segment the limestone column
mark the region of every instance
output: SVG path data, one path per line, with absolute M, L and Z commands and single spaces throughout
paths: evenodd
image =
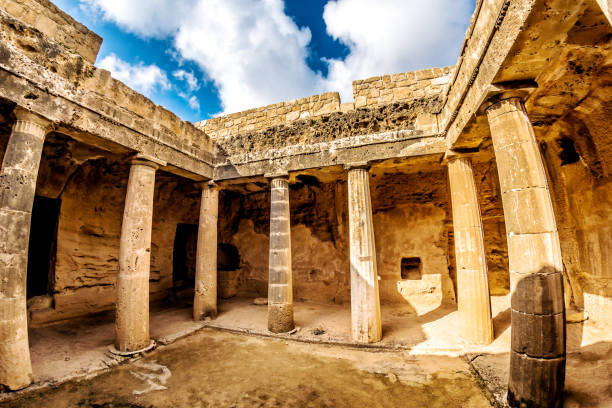
M 493 339 L 493 332 L 486 260 L 481 217 L 471 162 L 469 158 L 455 155 L 448 158 L 448 172 L 451 195 L 457 273 L 458 309 L 462 327 L 464 341 L 471 344 L 490 344 Z
M 544 169 L 533 129 L 521 100 L 513 98 L 500 101 L 488 108 L 487 112 L 497 163 L 506 225 L 511 286 L 512 323 L 511 352 L 508 400 L 510 406 L 561 407 L 564 386 L 566 346 L 565 337 L 565 317 L 562 272 L 563 267 L 559 240 L 552 203 Z
M 116 347 L 120 353 L 131 353 L 140 351 L 149 347 L 151 343 L 149 335 L 149 281 L 151 242 L 155 173 L 160 163 L 143 155 L 137 155 L 132 161 L 129 177 L 123 219 L 119 255 L 119 271 L 117 279 L 116 330 Z
M 202 189 L 198 236 L 196 258 L 196 271 L 193 316 L 195 320 L 200 320 L 205 317 L 209 316 L 214 319 L 217 315 L 217 243 L 219 192 L 218 186 L 212 182 L 201 185 Z
M 349 227 L 350 257 L 351 301 L 352 336 L 354 341 L 363 343 L 378 342 L 382 337 L 381 319 L 375 244 L 370 193 L 368 168 L 366 164 L 358 164 L 346 166 L 348 170 Z
M 5 387 L 12 391 L 27 387 L 32 381 L 32 370 L 29 350 L 26 300 L 26 280 L 31 214 L 35 193 L 37 177 L 45 137 L 50 125 L 49 121 L 18 107 L 14 112 L 17 118 L 7 145 L 0 173 L 0 388 Z
M 270 224 L 268 307 L 268 330 L 275 333 L 282 333 L 294 330 L 291 250 L 290 219 L 288 176 L 271 176 L 271 201 Z

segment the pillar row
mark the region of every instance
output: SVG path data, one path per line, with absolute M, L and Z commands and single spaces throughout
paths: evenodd
M 217 244 L 218 222 L 219 190 L 218 186 L 213 183 L 204 183 L 202 187 L 201 202 L 198 233 L 196 260 L 196 268 L 194 302 L 194 307 L 193 314 L 194 320 L 200 320 L 205 317 L 209 316 L 214 319 L 217 315 Z
M 464 341 L 471 344 L 490 344 L 493 339 L 493 329 L 486 260 L 481 216 L 470 158 L 455 155 L 448 158 L 448 173 L 451 195 L 456 262 L 458 299 L 458 309 L 462 327 Z
M 37 178 L 45 137 L 49 129 L 50 122 L 18 106 L 14 112 L 17 119 L 12 129 L 0 171 L 0 388 L 4 386 L 10 390 L 18 390 L 32 383 L 32 369 L 29 349 L 26 299 L 26 279 L 31 215 L 35 192 Z
M 268 307 L 268 330 L 275 333 L 281 333 L 290 331 L 294 329 L 291 247 L 288 177 L 284 176 L 273 176 L 271 182 L 271 200 L 270 225 Z
M 565 315 L 563 289 L 561 249 L 547 179 L 533 129 L 521 100 L 513 98 L 500 101 L 488 108 L 487 112 L 497 164 L 506 226 L 511 287 L 511 351 L 508 402 L 513 407 L 525 406 L 536 407 L 561 407 L 564 386 L 566 349 L 565 336 Z
M 382 336 L 380 306 L 376 257 L 368 168 L 365 164 L 347 166 L 348 174 L 349 224 L 350 260 L 352 339 L 357 342 L 368 343 L 380 341 Z
M 119 255 L 119 270 L 117 279 L 116 326 L 116 348 L 123 353 L 132 353 L 137 352 L 148 347 L 151 342 L 149 334 L 149 284 L 151 240 L 155 178 L 155 173 L 160 163 L 142 155 L 138 155 L 132 162 L 129 177 L 123 217 Z

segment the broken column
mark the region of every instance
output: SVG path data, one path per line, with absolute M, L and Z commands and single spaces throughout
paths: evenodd
M 5 153 L 0 174 L 0 388 L 5 387 L 12 391 L 27 387 L 32 381 L 32 369 L 29 350 L 26 296 L 26 279 L 31 215 L 39 166 L 46 134 L 50 128 L 50 122 L 18 106 L 14 111 L 16 119 Z
M 493 339 L 493 330 L 486 260 L 481 216 L 470 158 L 453 154 L 448 157 L 448 173 L 451 195 L 457 275 L 458 309 L 463 332 L 462 337 L 468 344 L 490 344 Z
M 558 407 L 562 405 L 565 371 L 565 316 L 562 271 L 563 267 L 559 240 L 552 203 L 544 169 L 533 129 L 521 100 L 516 97 L 499 101 L 487 109 L 487 113 L 495 152 L 501 189 L 507 235 L 509 265 L 511 284 L 512 325 L 510 369 L 508 399 L 510 406 Z
M 151 343 L 149 335 L 149 284 L 151 239 L 155 175 L 156 170 L 161 163 L 153 158 L 139 154 L 132 161 L 129 177 L 122 226 L 119 255 L 119 270 L 117 279 L 116 330 L 116 347 L 120 353 L 135 353 L 149 347 Z
M 282 333 L 294 330 L 293 305 L 291 249 L 290 218 L 288 174 L 271 176 L 270 246 L 269 251 L 269 274 L 268 297 L 268 330 L 275 333 Z
M 214 319 L 217 315 L 217 243 L 219 192 L 218 187 L 214 182 L 202 183 L 202 189 L 198 236 L 196 258 L 196 268 L 194 302 L 193 316 L 196 321 L 209 316 Z
M 364 343 L 378 342 L 382 337 L 381 320 L 375 245 L 370 192 L 368 167 L 366 163 L 346 165 L 348 172 L 349 226 L 350 256 L 351 302 L 352 336 L 354 341 Z

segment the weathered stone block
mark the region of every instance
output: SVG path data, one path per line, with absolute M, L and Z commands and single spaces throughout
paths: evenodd
M 511 313 L 511 347 L 514 352 L 537 358 L 553 358 L 564 357 L 566 348 L 564 332 L 565 330 L 565 312 L 555 314 L 539 315 L 520 312 L 513 309 Z
M 486 270 L 486 260 L 483 255 L 484 253 L 483 239 L 480 227 L 459 227 L 455 226 L 454 229 L 455 237 L 456 263 L 459 268 L 463 268 L 471 270 Z
M 9 1 L 5 6 L 5 9 L 8 13 L 17 18 L 20 18 L 23 14 L 25 10 L 22 6 L 14 2 Z
M 511 300 L 512 309 L 521 312 L 534 315 L 546 315 L 559 314 L 564 311 L 563 278 L 561 272 L 551 267 L 544 267 L 539 272 L 523 276 L 517 284 L 517 288 L 521 291 L 516 291 Z
M 544 232 L 552 232 L 556 230 L 556 226 L 555 219 L 549 192 L 547 188 L 538 187 L 532 188 L 528 187 L 520 190 L 513 190 L 502 193 L 507 232 L 511 234 L 532 234 Z M 527 207 L 530 211 L 524 211 Z
M 0 208 L 0 253 L 9 255 L 10 254 L 24 253 L 27 252 L 30 229 L 31 213 L 18 211 L 10 211 L 5 208 Z M 33 197 L 30 198 L 33 202 Z
M 240 282 L 241 270 L 228 271 L 218 270 L 218 296 L 224 299 L 230 298 L 235 296 L 238 292 Z
M 558 243 L 558 233 L 555 231 L 536 234 L 514 234 L 507 237 L 509 260 L 509 267 L 512 284 L 523 275 L 536 273 L 547 267 L 552 267 L 559 271 L 563 269 L 563 265 L 560 252 L 555 248 Z
M 356 97 L 354 102 L 355 108 L 358 108 L 366 106 L 367 102 L 367 100 L 366 96 L 362 95 Z
M 550 359 L 543 359 L 531 358 L 523 354 L 518 354 L 512 350 L 510 360 L 510 379 L 508 393 L 508 402 L 510 406 L 514 408 L 525 407 L 541 407 L 560 408 L 563 403 L 563 393 L 565 377 L 565 357 Z
M 531 141 L 513 143 L 503 146 L 496 147 L 496 158 L 499 168 L 503 168 L 507 170 L 499 174 L 500 185 L 503 191 L 514 190 L 527 187 L 547 187 L 547 182 L 546 177 L 541 165 L 540 153 L 536 144 Z

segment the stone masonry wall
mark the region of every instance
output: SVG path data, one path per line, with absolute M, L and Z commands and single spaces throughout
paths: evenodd
M 415 99 L 440 95 L 449 83 L 452 75 L 454 71 L 454 67 L 447 67 L 443 68 L 434 68 L 411 72 L 399 73 L 390 75 L 378 76 L 362 80 L 352 81 L 355 108 L 379 106 L 396 102 L 403 102 Z
M 410 305 L 420 314 L 439 308 L 441 303 L 454 302 L 455 295 L 448 254 L 450 246 L 449 233 L 453 228 L 448 219 L 449 210 L 444 170 L 403 174 L 377 175 L 371 178 L 372 199 L 381 300 L 387 303 L 402 303 Z M 350 282 L 348 250 L 348 202 L 346 181 L 323 183 L 309 177 L 290 185 L 291 226 L 294 297 L 299 300 L 344 303 L 350 301 Z M 220 210 L 220 242 L 230 243 L 238 249 L 241 261 L 240 294 L 244 296 L 266 296 L 268 275 L 269 191 L 244 194 L 225 191 L 222 195 Z M 414 280 L 401 279 L 401 262 L 403 257 L 420 257 L 422 261 L 422 278 Z
M 280 124 L 292 122 L 296 120 L 319 116 L 340 111 L 340 98 L 337 92 L 324 93 L 287 102 L 282 102 L 210 119 L 198 123 L 197 125 L 213 138 L 218 139 L 242 133 L 258 132 Z
M 102 42 L 102 38 L 62 11 L 48 0 L 0 0 L 0 8 L 16 18 L 38 29 L 48 37 L 67 49 L 70 52 L 78 54 L 90 63 L 94 64 Z
M 31 309 L 31 323 L 37 325 L 93 313 L 114 308 L 116 297 L 115 293 L 122 219 L 130 164 L 123 162 L 113 162 L 106 159 L 98 159 L 82 164 L 70 179 L 60 197 L 61 205 L 57 237 L 57 258 L 55 268 L 55 278 L 52 284 L 53 306 L 47 308 Z M 174 239 L 178 223 L 198 224 L 199 191 L 188 181 L 159 172 L 156 175 L 151 252 L 150 291 L 152 300 L 165 298 L 172 285 Z
M 324 142 L 345 138 L 389 131 L 410 129 L 424 132 L 428 135 L 438 133 L 436 113 L 443 107 L 443 92 L 452 72 L 452 68 L 434 68 L 434 69 L 390 75 L 354 82 L 356 97 L 356 103 L 341 103 L 338 93 L 329 93 L 289 102 L 285 102 L 198 122 L 196 126 L 202 129 L 218 143 L 221 154 L 241 161 L 260 152 L 287 147 Z M 361 104 L 363 95 L 378 95 L 374 99 L 367 99 L 367 106 Z

